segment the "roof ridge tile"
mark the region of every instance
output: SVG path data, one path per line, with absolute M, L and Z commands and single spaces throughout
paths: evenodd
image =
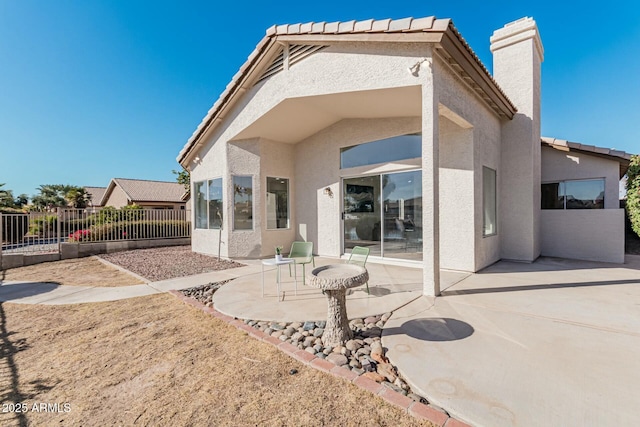
M 357 21 L 354 26 L 354 32 L 367 32 L 371 30 L 374 20 L 372 19 L 367 19 L 369 20 L 365 20 Z
M 334 34 L 338 32 L 339 24 L 341 23 L 338 21 L 334 21 L 336 22 L 326 23 L 325 25 L 324 32 L 325 34 L 328 33 Z
M 412 16 L 407 18 L 398 19 L 390 21 L 389 27 L 387 31 L 389 32 L 393 32 L 404 31 L 410 29 L 413 20 Z
M 311 33 L 316 34 L 324 33 L 326 24 L 325 20 L 320 22 L 316 22 L 312 23 L 312 28 Z
M 391 19 L 387 18 L 387 19 L 378 20 L 374 20 L 372 24 L 372 27 L 371 31 L 374 32 L 384 32 L 388 30 Z
M 356 21 L 354 20 L 350 20 L 352 21 L 340 22 L 338 25 L 338 33 L 353 33 L 354 31 Z
M 287 33 L 288 34 L 300 34 L 300 30 L 301 24 L 291 24 L 288 26 Z
M 435 16 L 431 16 L 427 17 L 419 18 L 412 20 L 410 28 L 410 31 L 424 31 L 428 29 L 431 29 L 435 20 Z

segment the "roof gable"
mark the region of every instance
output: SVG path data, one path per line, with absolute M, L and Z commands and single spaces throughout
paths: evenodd
M 184 201 L 183 196 L 185 193 L 184 185 L 175 182 L 155 181 L 118 178 L 113 178 L 102 197 L 102 205 L 104 205 L 113 191 L 116 185 L 125 193 L 127 197 L 132 203 L 143 202 L 168 202 L 179 203 Z
M 515 107 L 499 87 L 491 75 L 453 25 L 450 19 L 439 19 L 432 16 L 416 19 L 412 18 L 335 22 L 314 22 L 272 26 L 248 58 L 201 122 L 178 155 L 177 160 L 183 167 L 187 167 L 192 155 L 206 132 L 216 126 L 221 121 L 225 111 L 233 106 L 240 96 L 254 84 L 281 71 L 291 52 L 295 52 L 300 59 L 319 50 L 328 44 L 347 41 L 382 42 L 416 42 L 433 43 L 437 45 L 436 52 L 455 72 L 468 85 L 501 117 L 512 118 L 516 111 Z M 281 44 L 292 46 L 296 49 L 283 50 Z

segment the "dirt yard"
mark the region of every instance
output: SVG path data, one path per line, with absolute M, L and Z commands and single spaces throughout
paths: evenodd
M 72 259 L 45 263 L 11 269 L 3 271 L 5 281 L 53 282 L 61 285 L 90 286 L 108 287 L 136 285 L 144 282 L 132 275 L 105 264 L 95 257 Z
M 267 344 L 258 341 L 214 318 L 184 304 L 172 296 L 166 294 L 105 303 L 62 306 L 35 306 L 0 303 L 0 400 L 9 408 L 25 403 L 26 413 L 0 412 L 0 425 L 169 425 L 174 426 L 241 425 L 280 426 L 329 425 L 410 426 L 423 424 L 380 399 L 342 380 L 307 367 Z M 290 375 L 290 369 L 298 369 L 298 374 Z M 48 413 L 33 409 L 50 408 Z

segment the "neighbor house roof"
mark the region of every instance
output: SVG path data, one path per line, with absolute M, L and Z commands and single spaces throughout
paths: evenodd
M 592 155 L 605 158 L 616 161 L 620 164 L 620 177 L 624 176 L 628 168 L 632 155 L 624 151 L 573 142 L 556 138 L 546 137 L 541 137 L 542 146 L 546 146 L 563 151 L 570 151 Z
M 177 203 L 184 202 L 183 197 L 185 190 L 183 185 L 175 182 L 155 181 L 118 178 L 113 178 L 102 197 L 102 205 L 104 205 L 115 187 L 118 186 L 126 194 L 128 199 L 133 203 L 142 202 L 168 202 Z
M 106 190 L 106 187 L 90 187 L 86 186 L 82 188 L 84 188 L 89 195 L 90 193 L 91 199 L 91 204 L 94 206 L 102 206 L 101 203 L 102 198 Z
M 454 26 L 450 19 L 439 19 L 432 16 L 416 19 L 412 18 L 334 22 L 312 22 L 301 24 L 275 25 L 268 29 L 265 36 L 250 55 L 204 118 L 176 158 L 183 166 L 188 165 L 189 158 L 205 133 L 224 117 L 224 112 L 234 104 L 240 96 L 260 78 L 262 72 L 270 63 L 266 60 L 276 53 L 272 48 L 276 43 L 303 42 L 307 43 L 356 41 L 375 42 L 424 42 L 437 44 L 436 51 L 445 61 L 499 116 L 511 119 L 516 111 L 515 107 L 495 81 L 483 64 Z

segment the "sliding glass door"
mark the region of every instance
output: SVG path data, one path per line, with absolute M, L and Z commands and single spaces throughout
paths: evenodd
M 421 170 L 343 179 L 344 209 L 343 213 L 344 225 L 344 250 L 347 254 L 355 246 L 364 246 L 370 248 L 370 255 L 413 260 L 422 260 L 422 201 Z
M 401 173 L 382 175 L 383 195 L 383 210 L 384 232 L 383 253 L 384 257 L 422 260 L 422 201 L 421 170 Z
M 343 179 L 343 186 L 344 202 L 343 200 L 344 245 L 345 253 L 355 246 L 364 246 L 370 248 L 370 255 L 381 256 L 381 228 L 380 217 L 381 213 L 380 200 L 380 175 Z

